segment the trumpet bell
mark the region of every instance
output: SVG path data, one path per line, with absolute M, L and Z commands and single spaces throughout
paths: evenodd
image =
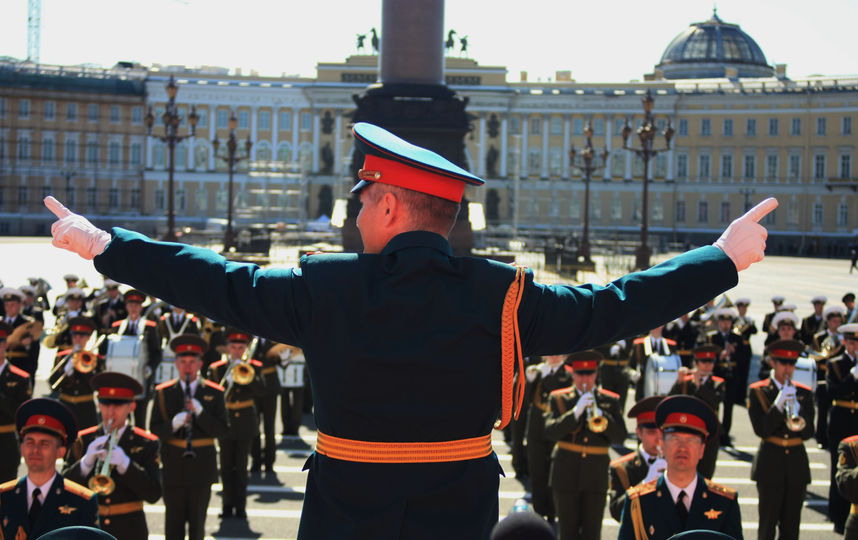
M 790 431 L 797 432 L 804 430 L 806 426 L 806 422 L 804 418 L 798 415 L 794 415 L 787 417 L 786 422 L 787 427 Z
M 231 370 L 233 381 L 237 384 L 242 385 L 246 385 L 252 382 L 252 381 L 255 376 L 255 369 L 248 362 L 242 362 L 235 365 Z
M 607 428 L 608 422 L 606 418 L 601 415 L 596 416 L 591 416 L 588 420 L 588 427 L 591 432 L 595 433 L 599 433 L 604 432 Z
M 115 481 L 107 475 L 97 474 L 89 479 L 88 484 L 89 489 L 99 495 L 110 495 L 115 489 Z
M 84 350 L 79 352 L 75 358 L 74 364 L 77 371 L 81 373 L 89 373 L 93 371 L 97 364 L 97 355 L 93 352 Z

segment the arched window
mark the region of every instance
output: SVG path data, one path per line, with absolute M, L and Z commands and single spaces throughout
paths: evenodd
M 206 141 L 196 141 L 194 149 L 194 162 L 193 167 L 195 170 L 204 171 L 208 169 L 209 147 L 209 143 Z
M 287 142 L 283 142 L 278 145 L 277 150 L 277 161 L 289 163 L 292 159 L 292 149 L 291 145 Z
M 256 154 L 256 161 L 271 161 L 271 147 L 269 141 L 260 141 L 257 143 Z
M 306 142 L 299 145 L 299 159 L 301 170 L 305 172 L 310 172 L 312 167 L 312 158 L 313 148 L 312 143 Z

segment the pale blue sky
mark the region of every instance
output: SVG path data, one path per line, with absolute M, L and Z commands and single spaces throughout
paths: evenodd
M 355 51 L 355 35 L 380 26 L 380 0 L 42 0 L 41 58 L 43 63 L 66 64 L 92 63 L 109 66 L 120 60 L 167 64 L 206 65 L 258 70 L 263 75 L 297 74 L 314 77 L 316 62 L 340 62 Z M 447 0 L 445 28 L 468 36 L 470 56 L 482 64 L 507 66 L 510 80 L 518 80 L 520 70 L 527 70 L 531 81 L 553 77 L 556 70 L 571 70 L 573 78 L 583 82 L 620 82 L 639 78 L 652 71 L 669 41 L 691 23 L 710 18 L 714 2 L 701 0 L 601 1 L 537 0 Z M 718 15 L 727 22 L 737 23 L 759 43 L 770 64 L 787 63 L 789 76 L 858 74 L 858 48 L 854 44 L 855 23 L 858 19 L 858 0 L 718 0 Z M 27 0 L 3 0 L 0 21 L 0 56 L 26 57 Z

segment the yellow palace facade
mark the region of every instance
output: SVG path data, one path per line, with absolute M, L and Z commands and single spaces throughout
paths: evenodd
M 595 149 L 608 153 L 590 183 L 590 233 L 595 239 L 635 238 L 641 223 L 643 162 L 623 147 L 622 128 L 627 121 L 635 128 L 643 121 L 642 97 L 648 89 L 655 99 L 653 114 L 660 129 L 669 124 L 676 130 L 670 148 L 651 161 L 647 172 L 650 244 L 656 248 L 709 242 L 750 204 L 775 195 L 782 205 L 767 218 L 773 252 L 842 256 L 858 232 L 858 175 L 855 171 L 858 112 L 858 76 L 789 79 L 785 66 L 768 66 L 757 44 L 738 27 L 714 17 L 692 25 L 673 40 L 654 69 L 639 82 L 578 83 L 563 71 L 550 81 L 528 81 L 525 72 L 513 79 L 504 67 L 483 66 L 468 58 L 447 57 L 445 75 L 449 86 L 467 99 L 472 128 L 465 140 L 467 167 L 487 181 L 484 187 L 467 191 L 469 201 L 482 203 L 489 230 L 525 237 L 575 237 L 583 229 L 585 184 L 569 148 L 582 149 L 586 125 L 592 126 Z M 337 200 L 348 197 L 352 141 L 349 130 L 354 98 L 377 79 L 377 55 L 354 55 L 339 63 L 319 63 L 316 78 L 268 77 L 230 73 L 226 69 L 128 66 L 105 71 L 98 89 L 63 84 L 62 74 L 52 74 L 51 84 L 37 84 L 44 71 L 18 63 L 0 63 L 0 234 L 47 234 L 50 219 L 39 207 L 43 192 L 72 193 L 76 208 L 102 225 L 126 225 L 153 235 L 164 231 L 167 202 L 168 151 L 156 136 L 163 132 L 160 120 L 167 99 L 165 86 L 172 75 L 180 87 L 175 101 L 185 118 L 193 105 L 199 117 L 195 134 L 178 145 L 175 156 L 175 198 L 177 227 L 205 227 L 208 220 L 226 218 L 229 179 L 221 145 L 216 153 L 211 140 L 225 141 L 234 114 L 238 139 L 253 144 L 234 174 L 236 221 L 301 224 L 332 212 Z M 155 117 L 154 136 L 147 136 L 140 116 L 151 106 Z M 33 81 L 24 87 L 6 73 L 26 73 Z M 68 104 L 76 102 L 77 122 L 66 121 Z M 634 133 L 628 143 L 638 146 Z M 187 134 L 186 121 L 178 133 Z

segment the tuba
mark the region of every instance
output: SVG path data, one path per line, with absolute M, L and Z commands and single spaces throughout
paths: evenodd
M 109 420 L 107 429 L 110 433 L 105 457 L 97 463 L 95 469 L 96 473 L 88 480 L 88 488 L 98 495 L 110 495 L 115 489 L 115 482 L 110 476 L 110 463 L 111 455 L 117 443 L 117 429 L 112 429 L 113 420 Z
M 796 432 L 802 431 L 806 426 L 806 421 L 798 413 L 796 409 L 796 399 L 795 398 L 786 402 L 784 405 L 785 423 L 787 428 L 791 431 Z M 790 378 L 787 378 L 785 386 L 793 386 Z

